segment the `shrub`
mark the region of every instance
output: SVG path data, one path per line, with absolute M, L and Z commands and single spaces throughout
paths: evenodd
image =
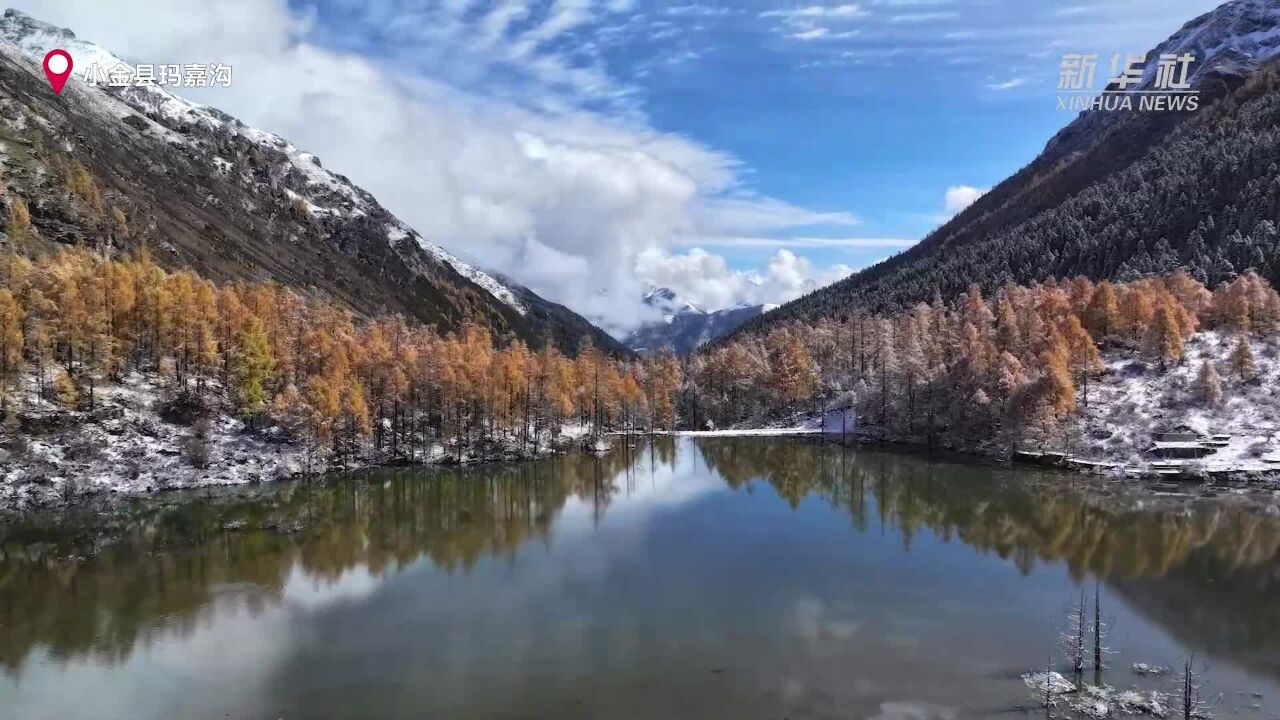
M 196 421 L 192 427 L 190 434 L 183 440 L 182 449 L 184 456 L 191 465 L 199 469 L 206 469 L 210 463 L 211 452 L 208 439 L 211 428 L 211 422 L 206 416 Z

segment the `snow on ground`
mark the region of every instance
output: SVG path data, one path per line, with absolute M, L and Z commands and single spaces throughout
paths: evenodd
M 154 134 L 178 145 L 190 144 L 191 139 L 151 119 L 150 114 L 171 123 L 233 133 L 257 145 L 274 149 L 286 156 L 282 173 L 296 172 L 302 180 L 302 193 L 289 192 L 294 199 L 302 201 L 311 215 L 359 218 L 370 214 L 377 202 L 371 195 L 342 176 L 327 170 L 314 154 L 303 151 L 278 135 L 248 126 L 218 109 L 184 99 L 160 85 L 92 86 L 85 78 L 95 68 L 105 73 L 118 68 L 132 76 L 135 67 L 105 49 L 75 37 L 70 31 L 50 25 L 9 9 L 0 20 L 0 52 L 26 63 L 32 73 L 44 82 L 40 64 L 47 51 L 61 47 L 73 57 L 73 77 L 65 92 L 99 114 L 119 120 L 128 117 L 143 123 Z M 386 230 L 392 244 L 412 234 L 423 249 L 522 315 L 528 311 L 510 288 L 492 276 L 464 262 L 442 248 L 423 239 L 394 217 Z M 227 161 L 210 152 L 215 171 L 230 172 Z
M 821 415 L 805 414 L 777 426 L 721 429 L 711 428 L 693 431 L 679 431 L 673 434 L 693 436 L 716 437 L 753 436 L 784 436 L 789 435 L 854 433 L 857 426 L 856 412 L 851 409 L 838 408 L 827 411 Z M 834 399 L 829 405 L 837 406 L 852 404 L 852 395 Z
M 450 266 L 461 275 L 467 278 L 522 315 L 527 314 L 527 309 L 519 301 L 510 288 L 490 275 L 464 262 L 441 247 L 429 242 L 415 234 L 418 243 L 421 248 L 442 262 Z
M 205 468 L 196 467 L 189 458 L 193 428 L 164 421 L 155 409 L 162 390 L 143 375 L 131 374 L 120 385 L 110 384 L 98 388 L 94 412 L 71 413 L 55 409 L 48 403 L 37 404 L 28 413 L 31 420 L 46 429 L 16 441 L 10 433 L 0 455 L 0 507 L 20 506 L 72 494 L 102 492 L 145 492 L 155 490 L 268 481 L 300 473 L 307 462 L 303 452 L 287 444 L 272 442 L 268 436 L 244 433 L 243 422 L 219 412 L 210 419 L 203 445 L 209 455 Z
M 1153 472 L 1153 462 L 1172 472 L 1184 471 L 1190 475 L 1225 473 L 1280 473 L 1280 344 L 1272 340 L 1250 340 L 1258 371 L 1256 378 L 1245 383 L 1231 373 L 1227 360 L 1235 344 L 1235 335 L 1218 331 L 1203 331 L 1186 342 L 1183 362 L 1164 371 L 1131 352 L 1108 352 L 1104 357 L 1106 368 L 1104 375 L 1076 385 L 1079 413 L 1070 430 L 1071 442 L 1065 447 L 1047 447 L 1042 450 L 1068 454 L 1072 467 L 1102 472 L 1119 468 L 1135 473 Z M 851 394 L 832 399 L 827 405 L 837 408 L 821 414 L 806 414 L 775 427 L 758 427 L 759 423 L 747 423 L 748 427 L 692 431 L 681 434 L 704 436 L 766 436 L 812 434 L 866 434 L 868 427 L 858 428 L 856 413 L 845 408 L 854 404 Z M 1197 447 L 1214 436 L 1226 436 L 1212 454 L 1199 459 L 1164 459 L 1151 453 L 1157 433 L 1186 429 L 1201 438 L 1184 444 Z M 1196 379 L 1205 360 L 1212 362 L 1221 378 L 1224 399 L 1215 406 L 1200 400 Z M 880 440 L 879 428 L 870 428 L 869 436 Z
M 1084 717 L 1103 718 L 1142 714 L 1163 718 L 1169 715 L 1170 698 L 1166 694 L 1157 690 L 1118 689 L 1108 685 L 1096 685 L 1082 684 L 1078 687 L 1059 673 L 1054 671 L 1028 672 L 1022 676 L 1023 682 L 1037 700 L 1048 694 L 1053 705 L 1058 706 L 1064 705 Z
M 119 383 L 100 383 L 93 412 L 68 412 L 47 401 L 33 401 L 21 411 L 22 431 L 0 428 L 0 511 L 67 501 L 82 494 L 131 493 L 272 481 L 327 470 L 325 460 L 309 455 L 302 446 L 286 441 L 275 428 L 250 432 L 222 401 L 207 400 L 212 407 L 205 422 L 168 421 L 160 413 L 171 393 L 152 376 L 132 372 Z M 570 424 L 550 439 L 544 435 L 536 446 L 508 437 L 496 438 L 484 448 L 467 448 L 461 460 L 466 463 L 541 456 L 573 446 L 597 453 L 609 450 L 608 439 L 592 436 L 587 426 Z M 424 459 L 420 449 L 414 459 L 420 463 L 458 462 L 456 451 L 437 443 L 431 444 Z M 348 462 L 346 468 L 387 462 L 392 459 L 366 448 L 360 461 Z M 222 397 L 222 390 L 214 385 L 205 393 L 208 398 Z
M 1274 342 L 1253 340 L 1251 346 L 1258 368 L 1258 377 L 1250 382 L 1241 382 L 1228 368 L 1227 359 L 1235 343 L 1234 337 L 1216 330 L 1199 333 L 1186 343 L 1184 360 L 1163 373 L 1155 366 L 1132 357 L 1110 354 L 1105 358 L 1107 369 L 1105 376 L 1089 384 L 1087 404 L 1083 387 L 1078 387 L 1078 402 L 1081 412 L 1078 446 L 1069 448 L 1071 453 L 1084 459 L 1123 464 L 1140 468 L 1155 460 L 1148 453 L 1157 432 L 1169 432 L 1184 427 L 1202 437 L 1229 435 L 1226 446 L 1199 460 L 1167 461 L 1190 470 L 1209 472 L 1263 472 L 1280 470 L 1280 349 Z M 1212 361 L 1222 379 L 1223 399 L 1216 407 L 1200 400 L 1196 380 L 1204 361 Z
M 792 427 L 742 429 L 711 430 L 697 431 L 678 431 L 672 434 L 679 435 L 701 437 L 744 437 L 757 436 L 761 437 L 812 434 L 817 434 L 821 431 L 815 427 L 796 426 Z

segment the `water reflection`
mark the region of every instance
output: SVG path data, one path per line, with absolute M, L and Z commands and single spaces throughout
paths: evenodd
M 72 518 L 74 529 L 57 527 L 63 518 L 40 517 L 12 530 L 0 548 L 0 663 L 15 671 L 35 644 L 43 645 L 54 658 L 66 659 L 85 652 L 122 661 L 156 629 L 155 618 L 196 620 L 222 588 L 252 588 L 246 599 L 252 609 L 278 601 L 292 573 L 298 572 L 322 584 L 337 581 L 356 567 L 375 577 L 394 572 L 424 557 L 443 570 L 464 572 L 485 556 L 509 556 L 527 541 L 549 542 L 552 524 L 570 496 L 590 500 L 597 517 L 603 514 L 637 458 L 630 452 L 617 452 L 601 458 L 569 456 L 542 463 L 474 470 L 444 470 L 428 475 L 412 470 L 385 470 L 337 478 L 329 482 L 292 484 L 242 497 L 233 492 L 179 499 L 176 507 L 132 509 L 102 528 L 93 517 Z M 660 463 L 674 451 L 669 439 L 652 448 Z
M 711 701 L 699 690 L 674 688 L 665 672 L 677 656 L 705 657 L 710 673 L 745 651 L 790 658 L 799 646 L 828 655 L 855 642 L 901 655 L 906 667 L 930 617 L 987 624 L 1005 621 L 982 606 L 1024 605 L 1026 627 L 1044 624 L 1044 604 L 1065 596 L 1051 568 L 1063 563 L 1076 581 L 1096 574 L 1136 614 L 1129 631 L 1148 621 L 1185 648 L 1208 652 L 1272 680 L 1280 676 L 1280 519 L 1244 502 L 1148 500 L 1058 474 L 925 459 L 891 452 L 851 450 L 806 440 L 660 438 L 630 443 L 601 458 L 570 456 L 516 467 L 445 471 L 377 471 L 320 483 L 234 490 L 132 505 L 108 520 L 37 517 L 10 529 L 0 548 L 0 666 L 14 680 L 73 662 L 107 670 L 172 651 L 172 643 L 202 637 L 271 636 L 269 622 L 305 622 L 311 644 L 272 650 L 271 706 L 308 707 L 301 688 L 344 671 L 328 653 L 340 653 L 357 665 L 383 667 L 392 686 L 414 682 L 405 667 L 437 677 L 436 708 L 480 717 L 511 695 L 551 716 L 565 709 L 563 682 L 587 672 L 620 684 L 613 691 L 629 698 L 636 688 L 661 689 L 691 706 Z M 783 701 L 824 671 L 795 659 L 808 675 L 772 674 L 764 684 Z M 978 565 L 973 555 L 994 557 L 1030 578 L 1044 564 L 1044 584 L 1010 584 Z M 486 664 L 487 692 L 466 683 L 477 671 L 462 656 Z M 769 613 L 782 614 L 786 637 L 763 632 Z M 929 628 L 944 657 L 955 628 Z M 380 683 L 365 676 L 353 696 L 375 691 Z M 398 646 L 404 637 L 430 637 L 430 645 Z M 831 689 L 813 703 L 841 707 Z M 843 538 L 828 522 L 843 516 Z M 855 683 L 847 692 L 876 693 Z

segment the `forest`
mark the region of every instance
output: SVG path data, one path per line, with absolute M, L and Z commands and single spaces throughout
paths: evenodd
M 37 435 L 50 414 L 73 412 L 92 421 L 104 384 L 118 384 L 133 373 L 161 380 L 161 417 L 198 427 L 222 411 L 236 414 L 247 431 L 306 446 L 309 455 L 339 465 L 371 457 L 384 462 L 425 460 L 433 447 L 456 459 L 491 456 L 501 450 L 532 453 L 572 424 L 595 437 L 607 430 L 649 430 L 674 427 L 674 401 L 680 380 L 680 364 L 670 356 L 643 360 L 617 359 L 586 341 L 572 358 L 549 346 L 535 352 L 518 339 L 498 348 L 489 330 L 473 322 L 446 336 L 402 317 L 360 318 L 330 301 L 305 296 L 272 282 L 236 282 L 219 286 L 190 271 L 165 271 L 144 250 L 133 256 L 116 258 L 87 249 L 66 249 L 29 258 L 12 250 L 2 260 L 0 294 L 0 407 L 6 435 Z M 27 220 L 19 200 L 10 219 L 10 236 L 20 235 Z M 196 432 L 186 452 L 193 465 L 207 461 Z
M 512 453 L 535 454 L 570 426 L 591 437 L 617 432 L 788 425 L 799 416 L 849 408 L 841 427 L 877 437 L 967 450 L 1042 447 L 1062 441 L 1094 383 L 1105 373 L 1104 352 L 1141 358 L 1157 374 L 1183 362 L 1183 344 L 1201 329 L 1219 329 L 1235 341 L 1225 363 L 1201 361 L 1194 384 L 1198 402 L 1216 405 L 1235 386 L 1256 381 L 1258 362 L 1248 338 L 1273 336 L 1280 328 L 1280 295 L 1258 274 L 1248 272 L 1212 291 L 1185 271 L 1126 282 L 1093 282 L 1083 277 L 1000 288 L 988 299 L 976 284 L 948 304 L 938 295 L 905 311 L 877 314 L 853 306 L 836 318 L 778 324 L 767 332 L 739 336 L 681 361 L 670 355 L 641 359 L 611 356 L 585 340 L 575 357 L 549 346 L 535 352 L 516 339 L 498 347 L 490 330 L 474 322 L 448 335 L 398 316 L 366 319 L 321 298 L 307 297 L 273 282 L 216 284 L 190 271 L 166 271 L 146 253 L 116 257 L 88 249 L 65 249 L 29 257 L 11 250 L 3 259 L 0 293 L 0 409 L 8 437 L 37 436 L 59 412 L 92 422 L 104 388 L 141 374 L 159 382 L 155 404 L 164 419 L 195 428 L 181 450 L 196 468 L 210 461 L 199 440 L 209 417 L 235 415 L 243 432 L 306 448 L 307 457 L 330 466 L 437 459 L 463 461 Z M 9 229 L 20 234 L 23 205 L 16 201 Z
M 866 436 L 966 449 L 1057 445 L 1070 429 L 1079 407 L 1090 402 L 1090 385 L 1105 373 L 1104 351 L 1137 360 L 1153 373 L 1162 373 L 1183 361 L 1184 343 L 1202 328 L 1219 330 L 1232 340 L 1227 362 L 1201 361 L 1193 389 L 1198 403 L 1217 404 L 1231 388 L 1256 381 L 1259 365 L 1249 338 L 1274 336 L 1280 325 L 1280 295 L 1260 276 L 1249 271 L 1211 291 L 1184 271 L 1127 282 L 1093 282 L 1084 277 L 1000 288 L 989 301 L 975 284 L 949 304 L 939 296 L 901 312 L 875 315 L 851 306 L 837 317 L 777 324 L 765 332 L 738 336 L 701 352 L 689 361 L 680 406 L 683 421 L 697 427 L 768 425 L 798 410 L 816 413 L 852 406 L 855 416 L 842 421 Z
M 1007 284 L 1023 284 L 1051 277 L 1085 275 L 1095 280 L 1132 281 L 1151 274 L 1169 274 L 1181 268 L 1202 283 L 1215 286 L 1251 269 L 1272 283 L 1280 281 L 1280 234 L 1275 227 L 1280 215 L 1280 73 L 1275 66 L 1253 74 L 1240 88 L 1185 120 L 1146 153 L 1078 188 L 1073 184 L 1081 174 L 1093 175 L 1087 163 L 1116 162 L 1111 155 L 1081 152 L 1042 168 L 1036 163 L 1010 179 L 910 249 L 832 285 L 817 290 L 745 325 L 738 333 L 763 331 L 775 323 L 835 316 L 855 305 L 886 312 L 929 301 L 935 291 L 951 299 L 976 282 L 988 294 Z M 1142 145 L 1144 137 L 1094 137 L 1102 150 L 1123 156 L 1126 145 Z M 1017 181 L 1016 194 L 1005 185 Z

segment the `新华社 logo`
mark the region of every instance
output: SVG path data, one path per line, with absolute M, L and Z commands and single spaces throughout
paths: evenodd
M 1190 82 L 1192 65 L 1196 59 L 1193 53 L 1162 53 L 1155 63 L 1149 65 L 1146 54 L 1114 54 L 1111 59 L 1111 75 L 1099 93 L 1096 88 L 1098 53 L 1068 53 L 1063 55 L 1060 67 L 1057 101 L 1058 109 L 1074 111 L 1093 110 L 1126 111 L 1193 111 L 1199 108 L 1199 95 Z

